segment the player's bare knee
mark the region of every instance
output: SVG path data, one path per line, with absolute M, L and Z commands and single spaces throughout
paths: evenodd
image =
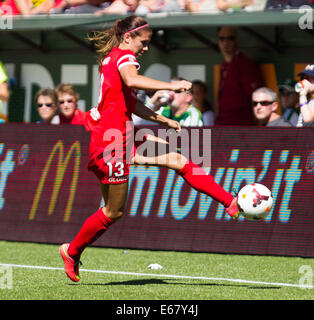
M 137 165 L 143 165 L 147 164 L 147 160 L 146 158 L 142 156 L 136 155 L 137 156 L 133 157 L 132 162 Z
M 112 220 L 118 220 L 123 216 L 124 212 L 122 211 L 118 211 L 114 213 Z
M 115 210 L 113 210 L 109 208 L 103 207 L 102 209 L 104 214 L 110 219 L 114 221 L 118 220 L 119 219 L 123 216 L 124 212 L 125 211 L 121 209 Z
M 185 156 L 179 153 L 171 152 L 169 155 L 169 157 L 170 163 L 173 169 L 177 170 L 181 170 L 184 166 L 188 160 L 187 159 Z

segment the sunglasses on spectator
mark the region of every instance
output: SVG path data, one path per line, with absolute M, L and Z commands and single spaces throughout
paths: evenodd
M 39 108 L 43 107 L 41 106 L 45 106 L 49 107 L 53 106 L 53 103 L 38 103 L 37 106 Z
M 223 37 L 225 36 L 219 36 L 218 39 L 220 41 L 225 41 L 225 40 L 229 41 L 233 41 L 237 38 L 234 36 L 229 36 Z
M 252 104 L 254 107 L 258 105 L 259 104 L 262 106 L 268 106 L 274 103 L 274 101 L 252 101 Z
M 69 103 L 73 103 L 75 101 L 72 99 L 68 99 L 70 100 L 60 100 L 59 102 L 60 104 L 64 104 L 65 102 Z
M 183 93 L 187 94 L 191 94 L 191 91 L 189 90 L 175 90 L 174 93 L 178 94 Z

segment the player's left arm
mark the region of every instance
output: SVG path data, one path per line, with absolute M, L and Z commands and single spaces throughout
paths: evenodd
M 178 133 L 181 129 L 181 127 L 178 122 L 171 119 L 167 118 L 160 114 L 158 114 L 153 111 L 145 106 L 145 105 L 138 101 L 135 107 L 134 114 L 146 120 L 152 121 L 159 124 L 167 126 L 167 127 L 175 129 Z

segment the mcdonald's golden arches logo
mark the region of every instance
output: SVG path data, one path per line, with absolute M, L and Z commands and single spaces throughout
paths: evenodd
M 62 140 L 58 140 L 54 146 L 47 160 L 42 174 L 38 185 L 29 216 L 29 220 L 34 220 L 42 193 L 46 181 L 47 175 L 50 169 L 52 161 L 58 151 L 59 153 L 58 162 L 57 167 L 53 190 L 50 200 L 48 211 L 49 216 L 53 214 L 55 206 L 60 190 L 61 185 L 64 178 L 65 172 L 68 166 L 69 161 L 74 153 L 74 160 L 75 160 L 73 173 L 69 196 L 68 199 L 64 215 L 64 222 L 69 222 L 72 209 L 74 199 L 77 187 L 78 178 L 79 174 L 80 163 L 81 149 L 79 141 L 75 141 L 71 146 L 68 152 L 64 158 L 64 146 Z

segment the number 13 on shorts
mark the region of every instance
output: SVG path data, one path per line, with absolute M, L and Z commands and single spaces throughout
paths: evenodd
M 124 163 L 122 162 L 118 162 L 113 165 L 112 163 L 108 162 L 106 163 L 109 169 L 109 170 L 108 174 L 110 178 L 111 177 L 114 175 L 116 177 L 120 177 L 124 175 Z

